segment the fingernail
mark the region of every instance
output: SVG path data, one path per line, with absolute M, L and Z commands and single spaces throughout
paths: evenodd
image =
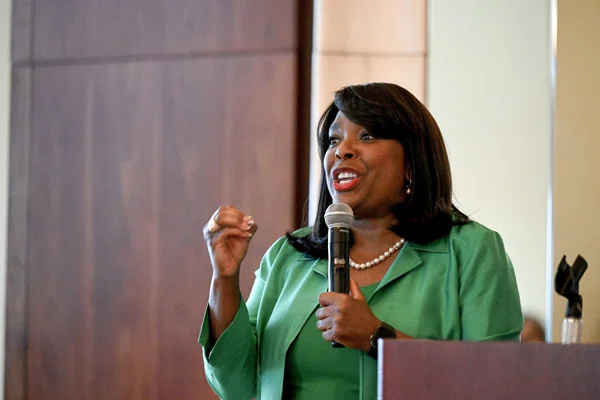
M 245 216 L 243 220 L 242 228 L 249 231 L 254 223 L 254 221 L 251 216 Z

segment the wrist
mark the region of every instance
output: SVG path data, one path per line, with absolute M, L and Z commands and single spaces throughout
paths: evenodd
M 211 287 L 210 285 L 211 292 L 224 293 L 229 293 L 230 295 L 234 292 L 239 292 L 240 288 L 239 275 L 237 274 L 231 276 L 213 275 L 211 281 Z
M 369 349 L 365 352 L 371 357 L 377 359 L 379 342 L 379 339 L 394 339 L 398 337 L 398 331 L 390 325 L 380 320 L 380 323 L 369 338 Z
M 370 329 L 369 330 L 370 334 L 367 336 L 365 346 L 364 344 L 363 351 L 367 354 L 371 348 L 371 340 L 373 336 L 379 327 L 382 323 L 382 321 L 376 318 Z
M 230 283 L 239 282 L 239 270 L 231 274 L 223 274 L 213 270 L 213 274 L 211 280 L 214 283 L 221 283 L 226 284 Z

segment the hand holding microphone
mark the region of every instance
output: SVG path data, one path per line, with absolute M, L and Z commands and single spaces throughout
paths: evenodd
M 350 264 L 349 260 L 350 240 L 350 229 L 354 220 L 353 210 L 346 204 L 340 202 L 329 206 L 324 215 L 326 223 L 329 229 L 328 236 L 328 292 L 321 294 L 319 300 L 321 307 L 317 312 L 318 321 L 317 326 L 323 333 L 324 339 L 330 340 L 333 347 L 346 347 L 339 342 L 342 341 L 349 347 L 362 350 L 368 349 L 370 335 L 380 322 L 371 311 L 357 283 L 350 278 Z
M 329 230 L 328 233 L 328 291 L 331 292 L 349 294 L 349 282 L 350 272 L 349 267 L 350 229 L 354 220 L 353 210 L 347 204 L 341 203 L 330 204 L 325 213 L 324 218 Z M 344 346 L 332 340 L 332 347 L 344 347 Z

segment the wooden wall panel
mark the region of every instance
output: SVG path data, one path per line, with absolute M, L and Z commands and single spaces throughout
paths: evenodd
M 203 376 L 201 349 L 196 340 L 207 297 L 211 270 L 202 236 L 203 225 L 218 205 L 229 201 L 253 213 L 260 227 L 244 267 L 244 291 L 246 295 L 253 280 L 252 274 L 268 245 L 294 225 L 294 167 L 295 121 L 287 110 L 295 110 L 294 74 L 296 62 L 293 54 L 174 62 L 154 62 L 36 68 L 30 199 L 29 368 L 28 398 L 95 399 L 105 398 L 124 399 L 205 398 L 210 395 Z
M 12 61 L 13 66 L 6 357 L 5 399 L 179 399 L 216 398 L 204 379 L 198 335 L 212 273 L 202 234 L 203 225 L 218 206 L 229 202 L 254 215 L 260 227 L 241 272 L 242 292 L 247 297 L 262 254 L 275 239 L 298 225 L 307 189 L 312 2 L 265 0 L 105 0 L 13 0 Z
M 9 175 L 9 206 L 8 223 L 6 293 L 6 339 L 4 393 L 6 399 L 26 399 L 28 328 L 28 252 L 29 246 L 28 205 L 30 158 L 31 113 L 32 67 L 13 68 L 11 76 L 12 91 L 11 104 Z
M 195 341 L 206 301 L 212 271 L 200 230 L 218 204 L 231 203 L 253 215 L 259 225 L 259 230 L 253 240 L 251 249 L 242 267 L 242 292 L 247 297 L 262 255 L 275 239 L 294 226 L 294 202 L 295 188 L 294 175 L 295 157 L 281 157 L 293 153 L 295 125 L 286 110 L 295 110 L 295 90 L 293 86 L 295 56 L 268 56 L 183 64 L 163 76 L 163 87 L 175 94 L 164 109 L 164 121 L 186 121 L 187 126 L 164 127 L 169 139 L 163 139 L 161 193 L 161 209 L 172 211 L 161 215 L 161 265 L 159 291 L 159 313 L 158 334 L 160 344 L 158 366 L 161 385 L 158 398 L 168 398 L 169 394 L 178 392 L 192 399 L 197 392 L 195 384 L 203 374 L 202 369 L 181 367 L 200 365 L 198 347 Z M 220 71 L 217 84 L 210 82 L 213 71 Z M 184 321 L 199 321 L 190 326 Z
M 35 60 L 77 58 L 151 55 L 158 56 L 206 52 L 257 51 L 280 49 L 294 49 L 296 45 L 296 1 L 284 0 L 169 0 L 45 0 L 36 2 L 34 18 L 34 56 Z
M 32 39 L 32 28 L 33 0 L 12 0 L 11 48 L 12 63 L 22 63 L 31 59 Z

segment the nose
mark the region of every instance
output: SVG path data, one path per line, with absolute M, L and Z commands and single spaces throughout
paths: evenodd
M 355 147 L 351 141 L 352 140 L 345 139 L 338 144 L 335 155 L 338 159 L 342 160 L 347 159 L 351 159 L 356 157 L 356 151 Z

